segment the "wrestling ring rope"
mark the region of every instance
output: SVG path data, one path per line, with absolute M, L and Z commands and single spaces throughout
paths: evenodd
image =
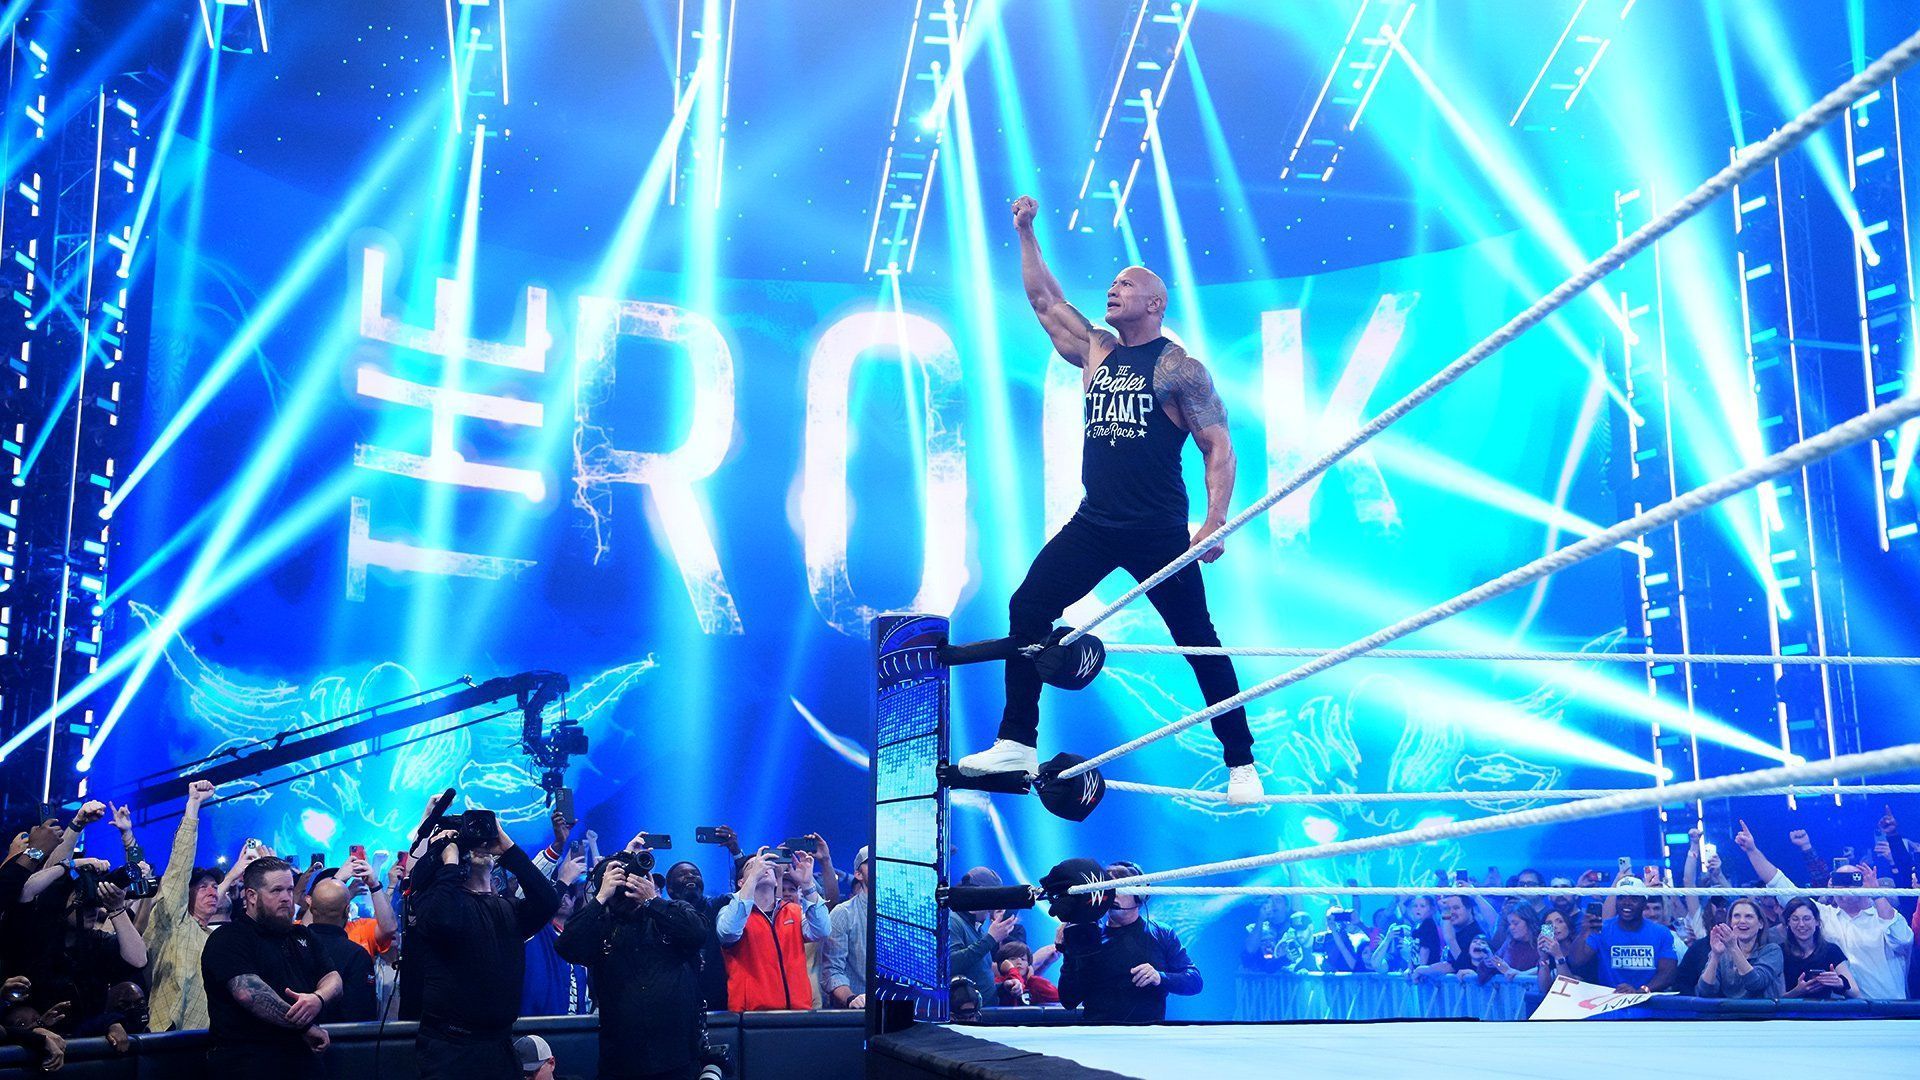
M 1766 139 L 1749 147 L 1678 202 L 1596 258 L 1329 450 L 1079 626 L 1058 630 L 1044 645 L 1008 646 L 1009 640 L 958 647 L 946 662 L 963 663 L 1024 654 L 1041 667 L 1043 680 L 1077 690 L 1097 673 L 1107 651 L 1142 655 L 1291 657 L 1305 663 L 1083 761 L 1066 754 L 1041 772 L 1035 791 L 1081 804 L 1069 817 L 1080 821 L 1104 789 L 1187 799 L 1229 801 L 1226 793 L 1107 780 L 1094 770 L 1111 761 L 1356 658 L 1534 662 L 1869 667 L 1917 667 L 1920 657 L 1826 655 L 1386 649 L 1382 647 L 1732 498 L 1920 419 L 1920 389 L 1842 422 L 1343 646 L 1332 649 L 1112 644 L 1092 638 L 1073 651 L 1074 643 L 1308 483 L 1605 277 L 1920 59 L 1920 33 L 1914 34 Z M 1742 773 L 1632 789 L 1519 790 L 1382 793 L 1284 793 L 1245 800 L 1246 805 L 1476 801 L 1545 802 L 1549 805 L 1172 869 L 1115 878 L 1059 866 L 1051 877 L 1079 882 L 1048 890 L 1062 899 L 1112 894 L 1386 896 L 1436 891 L 1422 886 L 1183 886 L 1167 882 L 1442 841 L 1740 795 L 1784 794 L 1816 797 L 1920 792 L 1918 784 L 1842 784 L 1846 780 L 1920 768 L 1920 744 L 1908 744 Z M 1830 896 L 1832 889 L 1637 886 L 1617 888 L 1441 886 L 1441 891 L 1476 896 Z M 1920 896 L 1920 889 L 1873 888 L 1871 895 Z M 1049 678 L 1047 667 L 1073 669 L 1064 678 Z
M 1522 662 L 1654 664 L 1697 664 L 1801 666 L 1920 667 L 1920 657 L 1807 654 L 1738 654 L 1658 653 L 1501 650 L 1415 650 L 1375 649 L 1353 659 L 1468 660 Z M 1189 646 L 1123 643 L 1105 643 L 1105 652 L 1148 655 L 1319 658 L 1337 651 L 1328 648 Z
M 1873 775 L 1920 767 L 1920 744 L 1905 745 L 1755 771 L 1647 788 L 1468 820 L 1436 823 L 1379 835 L 1289 849 L 1243 858 L 1161 871 L 1075 886 L 1071 891 L 1076 894 L 1190 878 L 1427 843 L 1541 825 L 1548 825 L 1654 808 L 1661 805 L 1757 793 L 1772 788 L 1797 785 L 1826 778 Z
M 1920 58 L 1920 35 L 1917 31 L 1765 139 L 1736 154 L 1734 160 L 1664 212 L 1616 244 L 1414 390 L 1373 417 L 1331 450 L 1293 475 L 1166 566 L 1133 587 L 1065 637 L 1060 644 L 1070 645 L 1359 448 L 1482 362 L 1723 195 L 1796 146 L 1868 94 L 1886 84 Z
M 1599 788 L 1595 789 L 1541 789 L 1428 791 L 1424 792 L 1280 793 L 1263 795 L 1244 805 L 1350 804 L 1502 801 L 1506 802 L 1584 800 L 1646 789 L 1636 788 Z M 1788 795 L 1805 797 L 1861 795 L 1920 794 L 1920 784 L 1891 784 L 1840 786 L 1825 784 L 1777 787 L 1742 793 L 1749 795 Z M 1218 790 L 1178 788 L 1107 779 L 1106 790 L 1207 801 L 1227 801 L 1226 792 Z

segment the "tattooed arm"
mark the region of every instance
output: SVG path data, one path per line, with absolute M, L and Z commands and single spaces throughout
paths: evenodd
M 281 1027 L 302 1030 L 314 1023 L 323 1005 L 338 996 L 343 986 L 337 973 L 329 972 L 321 981 L 315 992 L 307 993 L 289 991 L 291 999 L 274 990 L 266 981 L 255 974 L 247 973 L 234 976 L 228 983 L 228 990 L 239 1005 L 261 1020 Z
M 1117 340 L 1107 331 L 1094 327 L 1089 319 L 1065 299 L 1063 290 L 1046 265 L 1032 226 L 1038 204 L 1031 197 L 1022 196 L 1013 203 L 1012 211 L 1020 245 L 1023 284 L 1031 306 L 1060 356 L 1076 366 L 1085 368 L 1089 361 L 1099 362 L 1113 347 Z
M 236 1003 L 261 1020 L 282 1027 L 297 1028 L 306 1026 L 291 1021 L 293 1005 L 273 989 L 265 980 L 254 974 L 241 974 L 229 980 L 228 988 Z
M 1227 520 L 1236 471 L 1236 459 L 1228 433 L 1226 408 L 1206 367 L 1175 344 L 1167 345 L 1156 365 L 1155 383 L 1173 407 L 1176 420 L 1191 434 L 1204 459 L 1207 496 L 1206 518 L 1193 537 L 1195 544 L 1221 527 Z M 1202 561 L 1213 562 L 1224 550 L 1220 545 L 1201 557 Z

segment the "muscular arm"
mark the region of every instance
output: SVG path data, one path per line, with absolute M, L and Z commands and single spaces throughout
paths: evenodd
M 1207 494 L 1206 522 L 1210 531 L 1227 521 L 1237 465 L 1227 426 L 1227 410 L 1206 367 L 1178 346 L 1169 344 L 1156 364 L 1155 384 L 1173 404 L 1179 421 L 1192 435 L 1203 456 Z
M 1112 348 L 1112 335 L 1093 326 L 1089 319 L 1065 299 L 1063 290 L 1046 265 L 1030 222 L 1016 227 L 1019 237 L 1023 285 L 1035 313 L 1057 352 L 1068 362 L 1080 367 L 1100 358 Z
M 289 1020 L 291 1004 L 258 975 L 249 973 L 236 976 L 229 981 L 228 988 L 236 1003 L 261 1020 L 281 1027 L 292 1028 L 303 1027 Z

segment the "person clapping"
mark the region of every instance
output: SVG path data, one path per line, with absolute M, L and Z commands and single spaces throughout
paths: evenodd
M 1737 999 L 1780 997 L 1783 990 L 1782 974 L 1783 964 L 1780 946 L 1762 939 L 1765 923 L 1757 903 L 1744 897 L 1730 905 L 1727 925 L 1711 927 L 1709 938 L 1711 954 L 1695 988 L 1697 996 Z

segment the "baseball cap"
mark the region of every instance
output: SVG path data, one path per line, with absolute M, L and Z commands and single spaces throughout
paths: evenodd
M 862 846 L 857 852 L 854 861 L 854 868 L 856 869 L 861 865 L 870 862 L 870 846 Z
M 523 1075 L 536 1072 L 549 1058 L 553 1057 L 550 1045 L 539 1035 L 525 1035 L 514 1039 L 514 1049 L 519 1060 Z

